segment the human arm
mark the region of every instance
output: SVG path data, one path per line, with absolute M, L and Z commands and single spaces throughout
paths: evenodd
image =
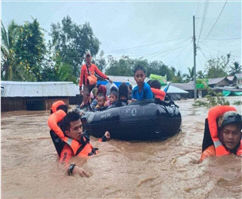
M 85 77 L 84 78 L 85 74 L 84 64 L 81 69 L 79 83 L 79 88 L 81 96 L 83 93 L 83 81 Z
M 105 74 L 100 71 L 96 65 L 94 65 L 94 70 L 96 74 L 97 74 L 104 79 L 106 79 L 110 81 L 111 81 Z
M 70 176 L 71 175 L 78 175 L 82 177 L 89 177 L 88 171 L 87 173 L 83 168 L 82 168 L 74 164 L 71 164 L 70 161 L 73 155 L 72 150 L 66 145 L 65 145 L 60 155 L 60 157 L 59 161 L 64 168 L 66 174 Z
M 149 85 L 146 83 L 144 89 L 144 99 L 153 99 L 153 97 L 154 99 L 153 94 Z
M 111 135 L 110 135 L 109 131 L 106 131 L 102 138 L 99 139 L 99 142 L 105 142 L 110 140 L 111 139 Z
M 200 162 L 201 162 L 205 159 L 211 156 L 215 156 L 216 155 L 215 148 L 212 144 L 211 146 L 207 147 L 202 153 L 200 158 Z

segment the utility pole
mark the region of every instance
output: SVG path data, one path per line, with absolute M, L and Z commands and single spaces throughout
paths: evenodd
M 197 98 L 197 94 L 196 81 L 196 45 L 195 30 L 195 16 L 193 16 L 193 43 L 194 57 L 194 100 L 198 99 Z

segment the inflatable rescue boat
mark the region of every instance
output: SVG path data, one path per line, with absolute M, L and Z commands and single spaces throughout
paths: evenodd
M 163 140 L 168 138 L 176 134 L 180 131 L 181 121 L 181 115 L 178 106 L 171 101 L 167 102 L 160 101 L 160 103 L 155 103 L 149 100 L 150 101 L 135 102 L 129 105 L 120 107 L 111 108 L 103 111 L 93 112 L 86 112 L 83 117 L 82 120 L 87 131 L 91 135 L 95 137 L 102 137 L 105 131 L 109 131 L 111 135 L 111 138 L 125 140 Z

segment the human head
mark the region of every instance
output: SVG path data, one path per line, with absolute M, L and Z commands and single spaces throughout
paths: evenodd
M 92 59 L 90 51 L 87 51 L 85 55 L 85 60 L 87 65 L 90 65 L 91 63 L 91 59 Z
M 65 135 L 71 138 L 76 140 L 80 140 L 83 130 L 82 124 L 80 116 L 77 112 L 73 111 L 72 111 L 68 113 L 67 114 L 64 118 L 62 124 L 63 129 L 65 133 Z
M 138 86 L 141 87 L 143 86 L 146 75 L 145 74 L 145 70 L 141 65 L 137 65 L 134 70 L 134 78 Z
M 103 85 L 99 85 L 98 88 L 97 95 L 102 94 L 105 96 L 106 96 L 106 91 L 107 93 L 106 87 Z
M 160 89 L 161 89 L 161 83 L 157 80 L 149 80 L 148 83 L 149 84 L 151 88 Z
M 111 104 L 113 104 L 116 100 L 117 102 L 118 96 L 118 92 L 116 91 L 111 91 L 109 99 Z
M 236 149 L 239 145 L 241 138 L 241 130 L 242 124 L 241 115 L 234 111 L 231 111 L 224 113 L 224 115 L 218 119 L 218 134 L 219 138 L 222 143 L 228 150 L 232 151 Z
M 127 102 L 129 93 L 127 84 L 126 83 L 122 83 L 119 87 L 119 99 L 120 101 L 124 101 Z
M 52 104 L 50 112 L 51 114 L 57 111 L 57 110 L 61 110 L 60 109 L 66 112 L 67 112 L 68 107 L 67 106 L 64 102 L 65 101 L 59 100 L 57 101 Z
M 98 94 L 97 99 L 97 100 L 99 107 L 103 107 L 105 103 L 105 99 L 106 97 L 102 94 Z

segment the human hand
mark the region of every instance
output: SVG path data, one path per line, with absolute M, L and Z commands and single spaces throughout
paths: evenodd
M 73 170 L 73 174 L 76 175 L 76 174 L 82 177 L 90 177 L 90 176 L 84 169 L 77 166 L 75 166 Z
M 107 80 L 112 84 L 114 82 L 110 79 Z
M 110 133 L 108 132 L 110 131 L 106 131 L 104 135 L 107 139 L 110 139 L 111 137 Z

